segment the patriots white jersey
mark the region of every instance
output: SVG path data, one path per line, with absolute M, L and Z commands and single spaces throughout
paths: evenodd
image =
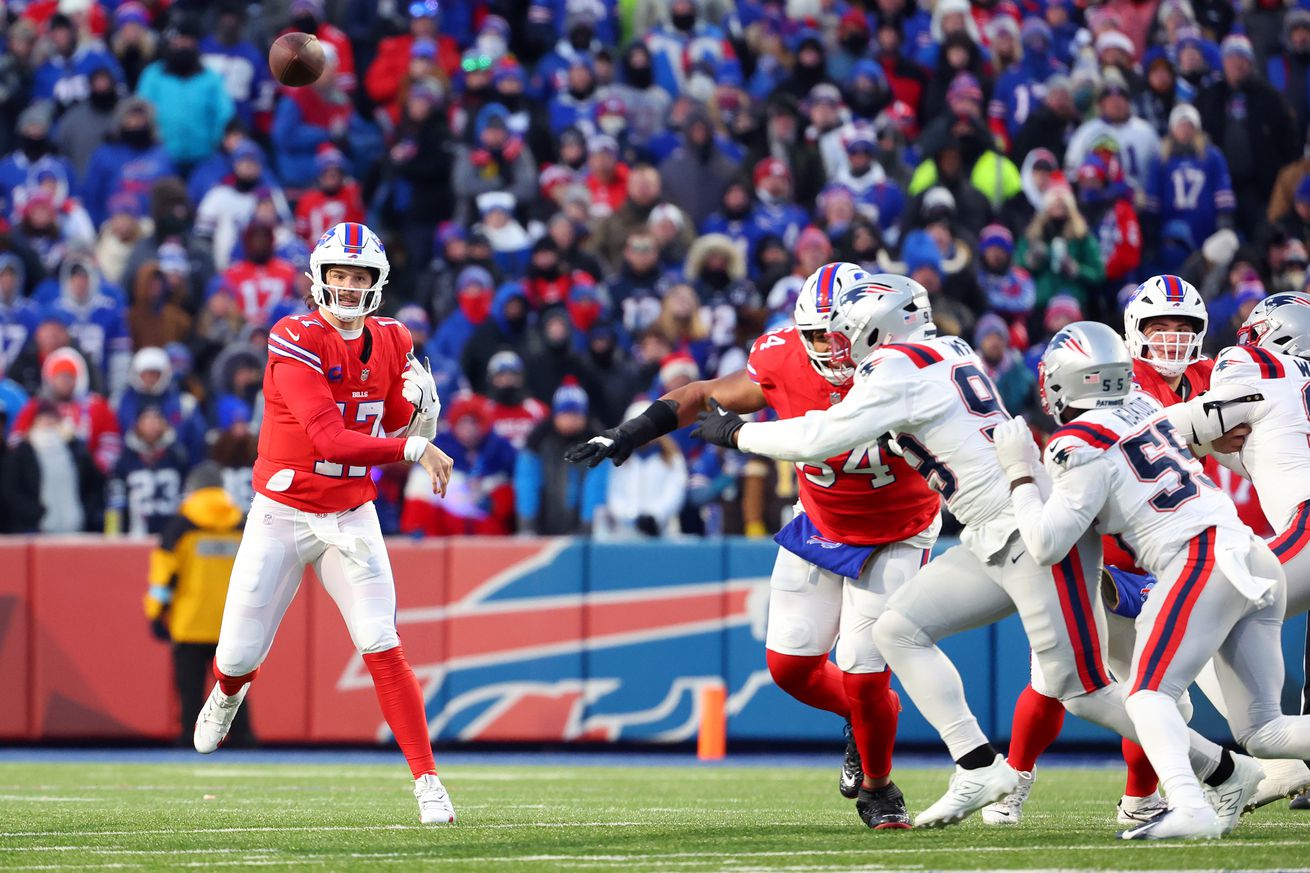
M 1025 507 L 1019 505 L 1025 541 L 1045 541 L 1050 547 L 1039 551 L 1062 555 L 1061 546 L 1077 537 L 1095 521 L 1101 533 L 1118 535 L 1142 567 L 1158 574 L 1197 535 L 1210 527 L 1249 532 L 1238 518 L 1234 504 L 1204 472 L 1158 401 L 1141 391 L 1134 391 L 1122 406 L 1090 410 L 1054 432 L 1045 451 L 1045 465 L 1052 478 L 1053 491 L 1042 521 L 1045 529 L 1039 537 L 1030 531 Z
M 965 527 L 964 541 L 984 560 L 1003 548 L 1015 530 L 1007 480 L 997 460 L 991 434 L 996 425 L 1010 417 L 975 351 L 959 338 L 937 338 L 914 343 L 888 344 L 875 351 L 858 369 L 855 382 L 845 399 L 833 406 L 783 421 L 745 424 L 738 434 L 738 447 L 743 451 L 798 462 L 820 461 L 888 435 L 893 435 L 906 460 L 946 502 L 951 512 Z
M 1274 529 L 1282 531 L 1292 523 L 1297 507 L 1310 499 L 1310 361 L 1252 346 L 1235 346 L 1224 350 L 1216 361 L 1211 382 L 1211 391 L 1231 386 L 1234 390 L 1263 396 L 1264 400 L 1233 411 L 1253 427 L 1239 456 L 1258 495 L 1267 518 Z

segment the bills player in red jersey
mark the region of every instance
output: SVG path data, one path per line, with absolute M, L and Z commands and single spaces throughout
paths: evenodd
M 909 827 L 903 794 L 889 778 L 900 701 L 890 687 L 890 670 L 872 642 L 871 628 L 887 598 L 926 563 L 940 527 L 940 500 L 899 456 L 885 454 L 876 443 L 856 448 L 818 464 L 797 464 L 800 500 L 795 517 L 774 539 L 781 545 L 772 575 L 766 647 L 767 667 L 778 686 L 801 702 L 848 718 L 853 736 L 839 786 L 843 796 L 856 799 L 858 815 L 871 829 Z M 794 309 L 795 326 L 766 333 L 753 344 L 745 370 L 721 378 L 690 383 L 660 398 L 642 414 L 568 451 L 567 460 L 597 465 L 607 458 L 620 465 L 638 447 L 693 421 L 714 402 L 741 414 L 771 407 L 782 419 L 838 404 L 850 389 L 853 373 L 832 368 L 826 334 L 832 302 L 842 292 L 877 280 L 857 265 L 836 262 L 822 267 L 805 282 Z M 836 665 L 828 659 L 836 645 Z
M 1124 309 L 1125 337 L 1133 358 L 1134 380 L 1139 388 L 1167 408 L 1208 391 L 1214 362 L 1200 353 L 1208 325 L 1208 312 L 1196 287 L 1174 275 L 1158 275 L 1140 284 Z M 1020 820 L 1024 801 L 1033 784 L 1032 770 L 1038 757 L 1058 737 L 1065 712 L 1059 700 L 1030 685 L 1016 703 L 1008 761 L 1022 775 L 1018 791 L 982 812 L 986 824 L 1014 824 Z M 1118 821 L 1129 825 L 1147 821 L 1165 810 L 1156 775 L 1139 744 L 1123 739 L 1123 753 L 1129 771 L 1126 787 L 1118 806 Z M 1220 467 L 1213 458 L 1205 458 L 1205 472 L 1228 491 L 1242 520 L 1257 532 L 1267 532 L 1268 526 L 1250 483 Z M 1117 592 L 1136 588 L 1140 605 L 1140 589 L 1150 587 L 1151 579 L 1142 576 L 1133 559 L 1112 537 L 1103 539 L 1105 570 Z M 1109 627 L 1112 668 L 1116 647 L 1116 621 L 1112 615 Z M 1116 603 L 1110 603 L 1110 612 L 1116 613 Z
M 421 464 L 430 475 L 434 492 L 444 494 L 452 468 L 451 459 L 433 445 L 439 407 L 431 374 L 414 358 L 409 330 L 393 319 L 373 317 L 390 269 L 382 244 L 365 225 L 342 222 L 323 234 L 309 260 L 315 312 L 282 318 L 270 331 L 264 384 L 265 410 L 254 471 L 254 496 L 233 569 L 215 659 L 216 684 L 197 720 L 193 739 L 197 751 L 210 754 L 222 743 L 308 566 L 312 566 L 337 605 L 373 679 L 381 709 L 412 770 L 422 823 L 453 823 L 454 808 L 436 773 L 422 694 L 396 635 L 394 582 L 373 501 L 376 491 L 370 473 L 373 465 L 404 460 Z

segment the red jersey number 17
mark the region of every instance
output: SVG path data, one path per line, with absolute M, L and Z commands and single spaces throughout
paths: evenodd
M 355 406 L 354 422 L 369 425 L 369 436 L 378 437 L 385 403 L 379 400 L 352 404 L 340 401 L 336 404 L 345 419 L 349 422 L 346 412 L 349 406 Z M 345 467 L 339 463 L 319 459 L 314 466 L 314 473 L 334 478 L 361 478 L 368 474 L 368 466 L 353 466 Z

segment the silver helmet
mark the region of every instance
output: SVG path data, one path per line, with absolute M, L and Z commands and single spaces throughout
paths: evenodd
M 1240 345 L 1254 345 L 1272 352 L 1310 358 L 1310 295 L 1299 292 L 1290 292 L 1273 295 L 1257 303 L 1236 335 Z
M 907 340 L 925 339 L 935 336 L 928 293 L 919 282 L 903 276 L 883 273 L 870 275 L 865 281 L 850 285 L 834 302 L 829 326 L 830 362 L 835 370 L 852 372 L 870 354 L 884 344 Z
M 1082 321 L 1069 324 L 1054 336 L 1043 355 L 1039 368 L 1039 386 L 1044 410 L 1059 421 L 1066 408 L 1086 409 L 1122 405 L 1132 388 L 1133 359 L 1126 344 L 1113 329 L 1101 323 Z

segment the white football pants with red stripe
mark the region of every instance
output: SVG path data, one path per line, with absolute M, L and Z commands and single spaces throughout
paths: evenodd
M 916 706 L 939 733 L 954 760 L 989 742 L 968 706 L 959 673 L 936 643 L 959 632 L 991 624 L 1017 611 L 1049 694 L 1060 698 L 1070 712 L 1135 740 L 1137 733 L 1124 707 L 1122 691 L 1105 666 L 1106 625 L 1099 592 L 1100 538 L 1096 533 L 1085 534 L 1062 562 L 1052 567 L 1037 565 L 1016 533 L 1005 548 L 985 562 L 965 545 L 956 546 L 933 560 L 891 598 L 874 628 L 875 642 Z M 1202 776 L 1212 771 L 1221 751 L 1219 746 L 1193 733 L 1193 766 Z

